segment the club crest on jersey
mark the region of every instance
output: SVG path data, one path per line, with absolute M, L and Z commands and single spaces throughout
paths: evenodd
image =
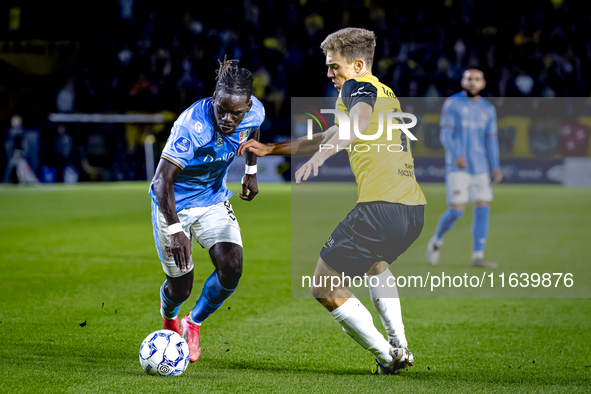
M 240 132 L 239 137 L 239 143 L 242 143 L 246 141 L 247 140 L 250 133 L 252 129 L 250 128 L 246 130 Z
M 487 116 L 486 110 L 481 110 L 481 117 L 483 120 L 487 120 L 488 118 L 488 114 Z
M 185 137 L 180 136 L 173 144 L 173 145 L 175 149 L 178 153 L 184 153 L 188 152 L 191 148 L 191 141 Z
M 222 137 L 219 137 L 217 140 L 217 147 L 221 147 L 223 145 L 223 141 Z

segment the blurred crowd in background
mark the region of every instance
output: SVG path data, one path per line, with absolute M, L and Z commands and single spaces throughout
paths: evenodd
M 15 148 L 19 148 L 37 177 L 48 178 L 42 171 L 44 167 L 54 169 L 53 180 L 126 180 L 145 179 L 145 161 L 142 140 L 146 133 L 154 133 L 154 128 L 107 124 L 57 124 L 47 120 L 48 113 L 167 113 L 172 120 L 196 100 L 211 96 L 215 86 L 215 72 L 220 58 L 240 59 L 240 67 L 248 68 L 254 75 L 254 94 L 265 104 L 267 119 L 262 130 L 262 140 L 270 142 L 290 135 L 290 97 L 337 96 L 338 92 L 327 77 L 323 54 L 319 47 L 326 35 L 343 27 L 363 27 L 376 31 L 377 43 L 373 73 L 400 97 L 446 97 L 460 90 L 459 82 L 465 69 L 473 67 L 483 70 L 488 83 L 483 95 L 491 97 L 588 97 L 591 89 L 591 59 L 591 12 L 582 2 L 563 0 L 530 1 L 526 0 L 488 2 L 472 0 L 407 1 L 367 0 L 286 1 L 250 0 L 219 2 L 203 1 L 150 2 L 135 0 L 111 0 L 92 11 L 84 10 L 79 18 L 61 13 L 57 17 L 30 16 L 32 6 L 7 3 L 0 9 L 6 22 L 2 41 L 39 39 L 46 40 L 70 40 L 78 43 L 74 65 L 63 72 L 31 80 L 0 60 L 0 86 L 17 98 L 9 101 L 0 99 L 7 109 L 2 120 L 4 181 L 14 180 L 16 170 L 10 164 Z M 157 127 L 155 135 L 160 144 L 166 140 L 170 124 Z M 32 86 L 24 93 L 19 93 L 12 80 L 16 78 Z

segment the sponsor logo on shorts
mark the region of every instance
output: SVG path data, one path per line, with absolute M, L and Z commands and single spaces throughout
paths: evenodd
M 236 218 L 231 205 L 228 201 L 224 201 L 224 206 L 226 207 L 228 215 L 233 221 L 236 221 Z
M 329 248 L 333 246 L 334 242 L 334 238 L 333 240 L 332 236 L 328 236 L 330 237 L 327 239 L 326 245 L 327 244 Z
M 166 251 L 167 258 L 173 258 L 172 252 L 170 247 L 166 246 L 168 247 L 165 247 L 165 251 Z

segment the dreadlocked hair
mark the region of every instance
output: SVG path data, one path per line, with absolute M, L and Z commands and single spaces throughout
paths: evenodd
M 218 60 L 220 66 L 218 70 L 216 70 L 216 92 L 218 91 L 234 95 L 243 95 L 250 99 L 253 91 L 253 78 L 251 72 L 246 69 L 237 67 L 239 66 L 232 64 L 239 61 L 234 59 L 227 60 L 225 55 L 223 62 Z

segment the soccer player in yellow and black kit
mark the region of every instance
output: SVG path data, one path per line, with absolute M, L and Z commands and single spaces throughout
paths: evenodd
M 335 229 L 322 248 L 315 272 L 313 284 L 322 283 L 322 278 L 345 275 L 352 277 L 367 274 L 372 302 L 378 311 L 388 335 L 387 342 L 374 325 L 371 314 L 344 284 L 337 288 L 313 286 L 312 293 L 351 337 L 375 356 L 377 363 L 374 373 L 392 374 L 414 363 L 414 358 L 408 349 L 397 290 L 388 265 L 397 259 L 419 236 L 423 227 L 425 198 L 414 176 L 414 166 L 408 138 L 401 130 L 394 130 L 390 141 L 385 133 L 373 141 L 360 140 L 352 131 L 349 140 L 340 139 L 338 124 L 323 133 L 315 134 L 313 139 L 302 138 L 278 144 L 262 144 L 252 140 L 240 145 L 238 156 L 250 151 L 258 156 L 273 155 L 314 155 L 295 173 L 296 183 L 307 180 L 312 173 L 317 176 L 319 167 L 339 150 L 347 149 L 358 186 L 358 200 L 356 206 Z M 379 129 L 380 114 L 384 123 L 389 112 L 401 112 L 399 102 L 390 88 L 380 82 L 371 72 L 376 39 L 373 32 L 357 28 L 345 28 L 329 35 L 320 45 L 326 57 L 327 75 L 340 92 L 335 108 L 349 115 L 350 120 L 357 118 L 359 132 L 369 137 L 376 134 Z

